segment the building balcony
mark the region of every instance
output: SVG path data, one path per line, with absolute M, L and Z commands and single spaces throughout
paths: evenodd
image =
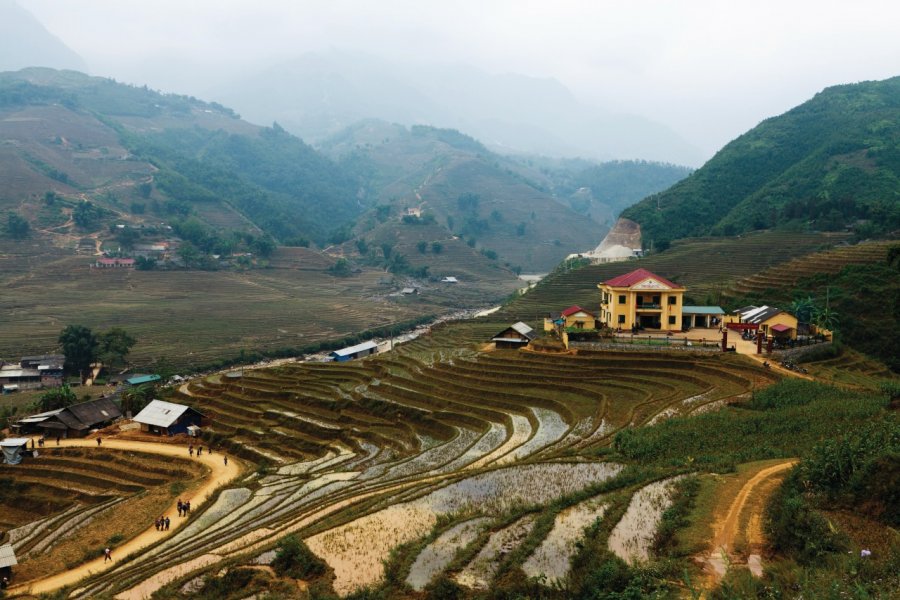
M 637 304 L 636 307 L 637 310 L 661 310 L 662 306 L 656 303 L 645 303 L 643 304 Z

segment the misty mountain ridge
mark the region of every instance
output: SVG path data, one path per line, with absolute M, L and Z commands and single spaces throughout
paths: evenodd
M 15 71 L 23 68 L 36 66 L 83 71 L 87 71 L 87 67 L 83 59 L 75 52 L 47 30 L 39 20 L 13 0 L 0 0 L 0 71 Z
M 491 148 L 506 152 L 590 158 L 595 160 L 642 159 L 690 165 L 699 164 L 701 153 L 668 127 L 640 116 L 616 114 L 583 104 L 559 81 L 516 74 L 491 74 L 467 65 L 405 64 L 360 54 L 335 51 L 310 54 L 210 88 L 209 95 L 236 109 L 250 121 L 262 123 L 278 122 L 313 145 L 360 120 L 374 118 L 406 125 L 422 124 L 455 129 L 477 138 Z

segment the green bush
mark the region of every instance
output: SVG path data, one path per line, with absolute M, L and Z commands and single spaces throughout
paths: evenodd
M 306 544 L 294 535 L 288 535 L 279 542 L 276 548 L 276 555 L 271 566 L 278 575 L 291 577 L 297 579 L 312 579 L 325 574 L 328 566 L 308 548 Z

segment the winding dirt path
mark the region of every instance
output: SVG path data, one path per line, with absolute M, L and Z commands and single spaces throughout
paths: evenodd
M 65 586 L 74 584 L 87 577 L 102 572 L 116 565 L 116 559 L 122 558 L 147 547 L 170 535 L 190 521 L 174 517 L 169 532 L 162 532 L 149 528 L 123 544 L 114 548 L 112 553 L 113 561 L 105 563 L 101 557 L 67 571 L 41 579 L 19 584 L 10 589 L 11 594 L 20 594 L 29 593 L 35 595 L 50 592 Z M 201 463 L 210 469 L 210 474 L 200 487 L 183 499 L 190 500 L 192 510 L 205 504 L 217 489 L 237 478 L 242 471 L 242 464 L 228 455 L 228 465 L 224 464 L 225 454 L 217 452 L 211 455 L 194 456 L 193 460 Z M 59 447 L 94 447 L 99 453 L 106 449 L 134 451 L 181 458 L 190 458 L 186 447 L 180 444 L 170 444 L 103 438 L 102 445 L 98 448 L 95 439 L 62 440 Z M 176 500 L 164 513 L 171 516 L 177 514 Z
M 790 459 L 761 469 L 743 485 L 730 504 L 727 512 L 721 519 L 717 518 L 713 526 L 714 534 L 711 553 L 702 559 L 709 578 L 709 582 L 713 584 L 719 581 L 727 572 L 738 534 L 741 517 L 750 496 L 756 492 L 761 492 L 760 488 L 765 487 L 766 496 L 774 490 L 774 486 L 768 485 L 770 479 L 783 474 L 798 463 L 797 459 Z M 765 503 L 764 499 L 749 508 L 753 511 L 749 516 L 748 523 L 759 523 Z M 758 566 L 760 561 L 758 555 L 751 555 L 750 563 Z

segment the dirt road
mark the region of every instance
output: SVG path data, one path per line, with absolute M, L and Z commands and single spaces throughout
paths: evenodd
M 156 542 L 172 534 L 189 521 L 176 518 L 171 521 L 171 529 L 167 532 L 161 533 L 155 529 L 148 529 L 125 543 L 112 549 L 113 562 L 104 562 L 101 557 L 70 570 L 39 580 L 18 584 L 10 590 L 13 594 L 22 593 L 38 594 L 51 592 L 61 587 L 74 584 L 86 577 L 106 570 L 116 565 L 116 559 L 123 558 Z M 205 454 L 199 457 L 194 455 L 193 459 L 207 466 L 210 470 L 210 474 L 200 487 L 186 500 L 190 500 L 192 509 L 201 507 L 217 489 L 238 477 L 242 469 L 240 462 L 229 456 L 227 465 L 224 464 L 224 454 L 217 452 L 211 455 Z M 106 449 L 137 451 L 159 455 L 183 458 L 189 458 L 187 446 L 179 445 L 103 438 L 102 445 L 98 447 L 95 439 L 62 440 L 61 447 L 93 447 L 100 453 Z M 176 500 L 165 513 L 173 516 L 177 515 Z
M 716 518 L 713 528 L 714 534 L 711 553 L 703 559 L 712 584 L 724 577 L 731 560 L 731 555 L 740 532 L 739 527 L 741 517 L 750 496 L 759 492 L 765 486 L 766 497 L 775 487 L 768 484 L 771 479 L 784 473 L 798 463 L 797 459 L 791 459 L 761 469 L 743 485 L 730 504 L 726 514 Z M 757 498 L 755 503 L 749 508 L 752 512 L 747 519 L 747 523 L 759 523 L 766 498 Z M 757 557 L 749 562 L 759 565 L 759 556 L 753 555 Z

